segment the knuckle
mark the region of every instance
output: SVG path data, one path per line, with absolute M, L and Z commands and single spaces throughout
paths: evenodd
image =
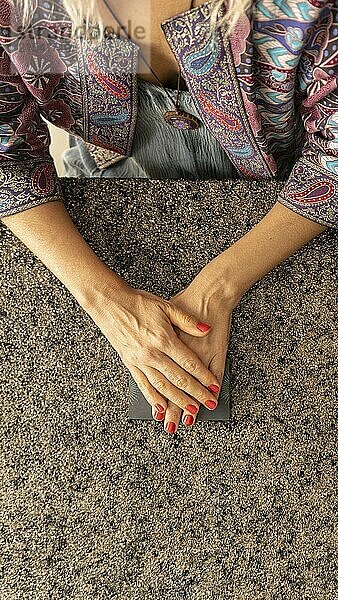
M 177 337 L 179 337 L 175 331 L 175 335 L 171 335 L 167 336 L 165 345 L 166 353 L 169 354 L 174 354 L 177 350 Z
M 161 309 L 172 308 L 172 302 L 169 300 L 162 298 L 156 300 L 158 305 Z
M 141 392 L 145 392 L 148 391 L 148 388 L 144 381 L 138 380 L 136 380 L 136 383 Z
M 166 331 L 159 331 L 158 333 L 157 331 L 155 338 L 156 346 L 162 348 L 166 348 L 168 344 L 169 337 Z
M 197 370 L 197 363 L 195 360 L 191 359 L 186 359 L 183 364 L 182 367 L 183 365 L 184 370 L 188 371 L 186 372 L 195 373 Z
M 157 349 L 162 349 L 167 347 L 169 338 L 168 333 L 164 330 L 156 330 L 158 331 L 153 331 L 148 334 L 148 339 L 149 349 L 153 348 L 154 350 Z
M 147 363 L 153 361 L 154 357 L 154 350 L 150 347 L 146 346 L 141 349 L 138 359 L 141 360 L 142 363 Z
M 166 382 L 162 379 L 156 379 L 153 384 L 153 385 L 157 390 L 162 391 L 166 389 Z
M 215 376 L 216 376 L 217 381 L 221 384 L 223 379 L 223 373 L 221 372 L 217 372 Z
M 175 386 L 181 389 L 185 389 L 186 388 L 188 384 L 188 380 L 186 377 L 182 376 L 179 376 L 175 378 Z
M 184 314 L 183 319 L 184 322 L 188 325 L 192 325 L 194 321 L 194 319 L 191 315 L 187 314 Z
M 167 408 L 166 415 L 166 420 L 169 421 L 174 421 L 178 422 L 179 421 L 182 410 L 181 408 L 172 402 L 170 406 Z

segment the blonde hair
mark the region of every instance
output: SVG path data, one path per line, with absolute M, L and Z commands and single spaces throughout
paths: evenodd
M 63 0 L 63 4 L 73 24 L 73 32 L 80 29 L 88 33 L 91 26 L 99 27 L 100 37 L 102 37 L 104 29 L 101 17 L 97 8 L 97 4 L 96 0 Z M 13 3 L 21 10 L 23 18 L 23 26 L 29 26 L 31 16 L 38 4 L 38 0 L 13 0 Z
M 96 0 L 63 0 L 63 4 L 73 23 L 75 30 L 84 27 L 86 32 L 90 31 L 90 26 L 94 26 L 99 28 L 101 39 L 104 29 L 102 20 L 96 5 Z M 213 4 L 211 12 L 211 23 L 212 29 L 218 28 L 219 26 L 226 25 L 226 35 L 229 35 L 238 20 L 252 4 L 252 0 L 228 0 L 227 5 L 227 9 L 221 19 L 218 18 L 219 11 L 224 5 L 224 0 L 212 0 Z M 28 24 L 31 16 L 37 5 L 38 0 L 13 0 L 22 11 L 24 24 Z
M 222 17 L 218 19 L 218 14 L 220 9 L 224 6 L 224 0 L 213 0 L 213 6 L 211 10 L 211 28 L 214 29 L 224 25 L 226 26 L 225 36 L 229 36 L 230 35 L 239 18 L 245 14 L 248 9 L 252 7 L 253 0 L 228 0 L 227 5 L 227 9 Z

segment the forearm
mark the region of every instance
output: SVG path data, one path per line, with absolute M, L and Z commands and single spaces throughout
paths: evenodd
M 85 241 L 75 226 L 62 201 L 55 201 L 45 203 L 30 209 L 2 218 L 2 222 L 28 247 L 67 288 L 85 309 L 91 307 L 95 302 L 95 297 L 105 286 L 108 279 L 111 290 L 115 285 L 117 290 L 127 283 L 115 273 L 99 258 Z
M 234 297 L 234 304 L 236 304 L 247 290 L 273 268 L 282 262 L 309 241 L 328 228 L 318 224 L 297 214 L 277 201 L 274 206 L 258 224 L 235 243 L 209 263 L 210 267 L 214 263 L 215 271 L 224 283 L 231 286 L 231 292 Z

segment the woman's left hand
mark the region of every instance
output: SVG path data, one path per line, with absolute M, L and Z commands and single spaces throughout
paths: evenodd
M 223 378 L 225 367 L 230 331 L 232 312 L 237 303 L 227 291 L 226 282 L 220 282 L 219 275 L 215 276 L 217 271 L 210 264 L 210 269 L 207 264 L 188 286 L 170 299 L 170 301 L 198 317 L 202 321 L 212 326 L 211 330 L 205 338 L 197 338 L 175 328 L 176 333 L 182 341 L 198 355 L 210 371 L 216 376 L 217 380 L 221 383 Z M 176 432 L 181 418 L 184 425 L 193 425 L 198 414 L 193 414 L 181 409 L 168 399 L 165 415 L 153 411 L 154 420 L 163 421 L 166 432 L 169 423 L 174 423 L 175 428 L 172 432 Z M 219 390 L 214 393 L 216 408 Z

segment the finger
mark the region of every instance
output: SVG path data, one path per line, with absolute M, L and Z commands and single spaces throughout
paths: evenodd
M 171 324 L 179 327 L 183 331 L 191 335 L 199 337 L 204 337 L 208 334 L 211 329 L 211 325 L 203 322 L 202 323 L 201 319 L 192 314 L 188 313 L 177 305 L 168 301 L 164 301 L 161 305 L 162 309 L 170 320 Z
M 192 398 L 179 389 L 168 380 L 164 374 L 157 369 L 148 365 L 143 367 L 148 380 L 155 390 L 172 402 L 180 409 L 184 409 L 192 414 L 196 414 L 199 409 L 199 404 Z
M 196 379 L 189 373 L 165 354 L 159 356 L 159 364 L 153 367 L 162 373 L 170 383 L 190 396 L 197 401 L 196 407 L 202 404 L 210 410 L 215 409 L 217 402 L 213 393 L 207 389 Z M 151 384 L 168 398 L 167 393 L 153 384 Z M 185 405 L 179 404 L 180 408 L 185 408 Z M 182 403 L 184 399 L 181 397 Z
M 221 382 L 221 387 L 222 385 L 225 368 L 225 362 L 224 353 L 217 353 L 210 362 L 209 364 L 209 368 L 213 370 L 213 371 L 217 377 Z M 214 394 L 215 401 L 219 402 L 218 401 L 220 390 Z
M 152 407 L 152 415 L 155 421 L 157 421 L 162 422 L 165 418 L 165 412 L 160 412 Z
M 184 426 L 188 427 L 192 426 L 196 422 L 197 416 L 198 413 L 194 415 L 191 414 L 185 411 L 182 411 L 182 422 L 184 425 Z
M 218 392 L 220 388 L 220 383 L 214 373 L 211 372 L 198 355 L 181 340 L 176 335 L 175 338 L 169 342 L 166 351 L 166 355 L 168 356 L 185 371 L 191 375 L 203 385 L 206 388 L 213 392 Z M 206 401 L 208 398 L 208 394 L 207 392 Z
M 166 414 L 165 412 L 164 429 L 168 432 L 166 433 L 172 434 L 176 433 L 179 424 L 182 411 L 176 404 L 168 400 Z
M 228 319 L 227 335 L 224 341 L 224 350 L 222 349 L 213 356 L 208 365 L 209 370 L 210 370 L 214 373 L 216 377 L 221 383 L 221 388 L 224 379 L 226 368 L 228 369 L 229 367 L 227 355 L 228 351 L 228 347 L 230 336 L 230 331 L 232 319 L 232 313 L 230 313 Z M 217 392 L 215 392 L 216 397 L 218 400 L 220 390 Z
M 144 373 L 137 367 L 135 365 L 131 366 L 128 365 L 128 368 L 132 375 L 138 387 L 152 408 L 152 413 L 155 419 L 155 412 L 159 418 L 155 420 L 163 420 L 167 406 L 167 401 L 151 384 Z

